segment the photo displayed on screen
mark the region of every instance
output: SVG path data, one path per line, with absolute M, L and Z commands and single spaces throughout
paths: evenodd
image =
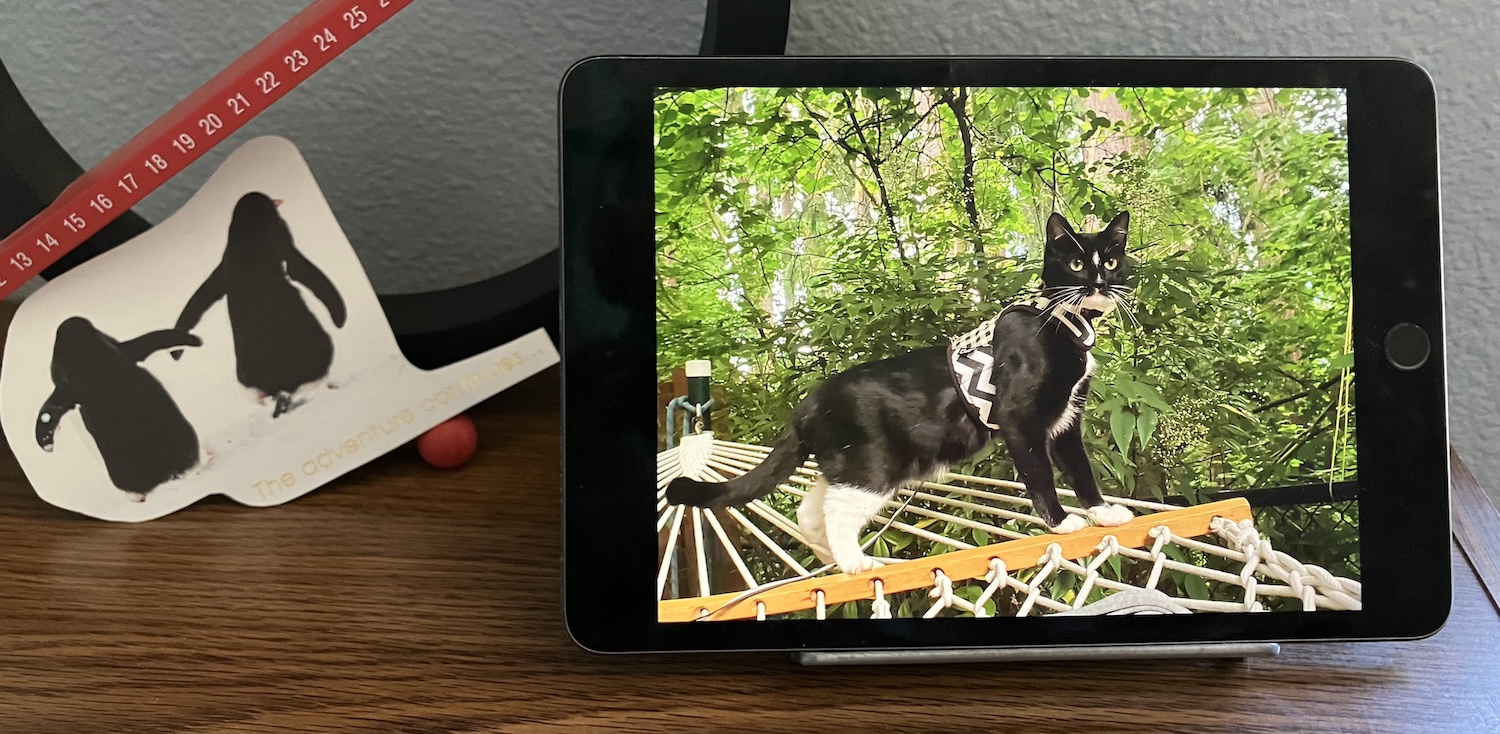
M 1346 95 L 1340 88 L 754 88 L 659 90 L 655 97 L 658 405 L 658 619 L 663 622 L 1351 610 L 1361 607 L 1354 398 Z

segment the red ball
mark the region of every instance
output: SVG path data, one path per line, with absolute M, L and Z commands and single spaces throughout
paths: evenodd
M 433 467 L 444 469 L 456 469 L 468 462 L 476 452 L 478 440 L 477 430 L 473 421 L 466 415 L 461 414 L 440 424 L 421 435 L 417 441 L 417 448 L 422 458 Z

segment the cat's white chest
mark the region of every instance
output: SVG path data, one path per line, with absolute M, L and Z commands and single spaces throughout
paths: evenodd
M 1077 421 L 1087 395 L 1083 392 L 1087 382 L 1096 366 L 1092 353 L 1088 351 L 1086 355 L 1085 368 L 1083 374 L 1075 384 L 1059 418 L 1049 431 L 1049 438 L 1054 437 L 1069 429 Z

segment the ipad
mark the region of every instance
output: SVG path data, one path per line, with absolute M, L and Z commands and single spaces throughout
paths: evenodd
M 1404 60 L 909 58 L 597 58 L 575 65 L 561 85 L 565 615 L 572 637 L 596 651 L 876 649 L 1411 638 L 1437 631 L 1450 609 L 1448 475 L 1435 93 L 1428 75 Z

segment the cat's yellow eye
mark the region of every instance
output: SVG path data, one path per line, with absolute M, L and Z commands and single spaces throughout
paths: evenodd
M 1069 265 L 1072 271 L 1077 272 L 1082 272 L 1084 269 L 1084 261 L 1081 259 L 1073 259 Z
M 1106 269 L 1112 271 L 1118 268 L 1119 262 L 1117 258 L 1111 258 L 1106 261 L 1104 265 Z

